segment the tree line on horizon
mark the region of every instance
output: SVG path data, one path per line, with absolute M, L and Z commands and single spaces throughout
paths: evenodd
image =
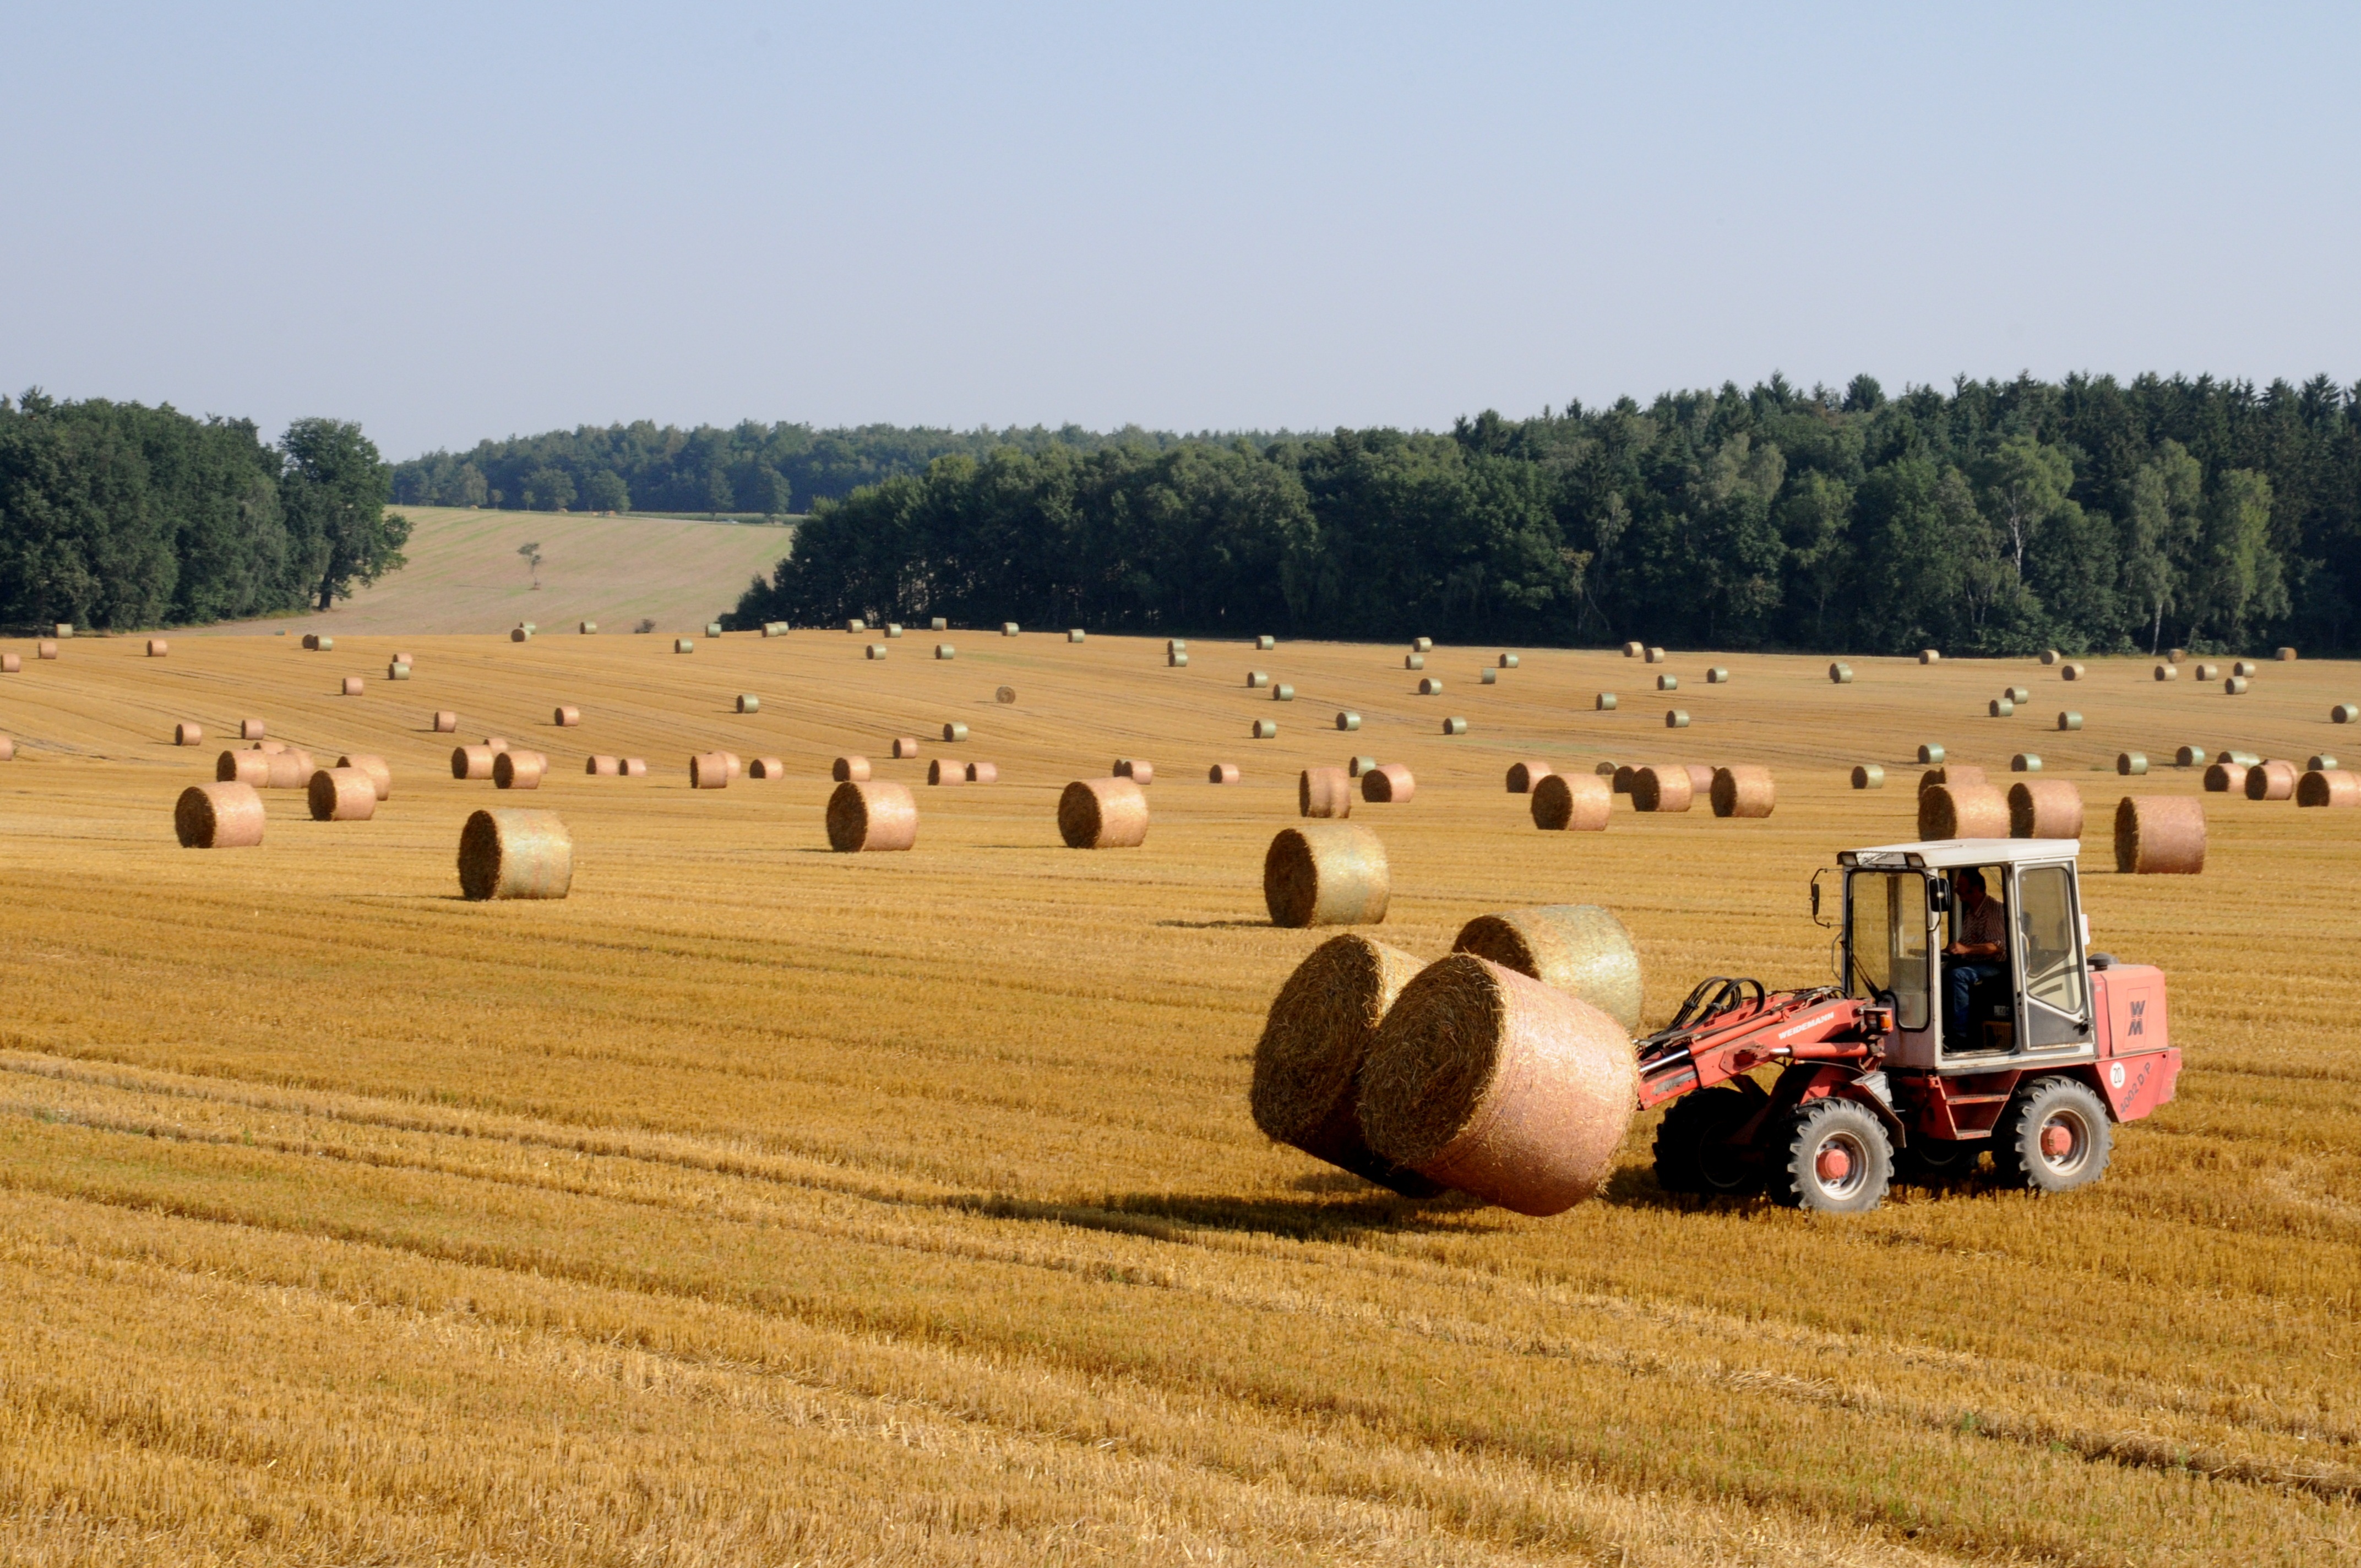
M 0 396 L 0 625 L 126 630 L 243 619 L 330 604 L 402 565 L 408 521 L 385 510 L 392 472 L 356 422 L 300 418 L 274 445 L 249 421 L 191 417 L 165 405 L 53 400 L 35 388 L 14 400 Z
M 1912 388 L 1890 400 L 1872 377 L 1805 392 L 1775 376 L 1768 382 L 1508 420 L 1489 411 L 1443 433 L 1342 429 L 1330 435 L 1012 443 L 949 454 L 814 504 L 774 573 L 750 585 L 732 623 L 942 617 L 1151 632 L 1594 644 L 1634 639 L 1701 647 L 1977 654 L 2249 650 L 2285 641 L 2324 652 L 2353 648 L 2361 594 L 2361 386 L 2080 376 Z

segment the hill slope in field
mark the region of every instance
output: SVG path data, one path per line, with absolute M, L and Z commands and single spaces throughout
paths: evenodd
M 500 631 L 524 620 L 550 628 L 591 620 L 609 630 L 627 631 L 642 619 L 653 619 L 661 631 L 690 631 L 733 607 L 752 576 L 768 574 L 792 543 L 792 529 L 680 520 L 433 507 L 399 507 L 412 522 L 407 565 L 328 611 L 246 622 L 213 630 L 267 632 L 297 622 L 329 634 L 430 634 Z M 544 556 L 538 590 L 517 546 L 536 541 Z

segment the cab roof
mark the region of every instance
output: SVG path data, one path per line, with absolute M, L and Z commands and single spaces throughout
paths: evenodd
M 1872 868 L 1914 869 L 1946 869 L 2010 863 L 2074 861 L 2081 848 L 2080 839 L 1965 839 L 1949 840 L 1907 842 L 1840 851 L 1838 858 L 1841 865 Z

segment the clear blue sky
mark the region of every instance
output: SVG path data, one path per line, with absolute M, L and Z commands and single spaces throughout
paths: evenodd
M 1870 371 L 1887 384 L 2083 370 L 2361 378 L 2361 291 L 2356 288 L 2361 7 L 1089 5 L 144 5 L 0 0 L 0 386 L 153 401 L 283 423 L 314 412 L 359 419 L 390 455 L 585 422 L 774 420 L 1213 428 L 1412 424 L 1784 373 L 1803 385 Z

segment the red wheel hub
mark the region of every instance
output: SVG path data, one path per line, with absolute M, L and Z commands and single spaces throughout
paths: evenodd
M 2071 1154 L 2074 1145 L 2074 1137 L 2070 1129 L 2060 1124 L 2052 1123 L 2043 1128 L 2039 1137 L 2042 1154 L 2052 1159 L 2061 1159 Z
M 1850 1175 L 1853 1166 L 1852 1158 L 1844 1148 L 1834 1146 L 1822 1148 L 1816 1157 L 1815 1170 L 1821 1180 L 1833 1184 L 1844 1182 Z

